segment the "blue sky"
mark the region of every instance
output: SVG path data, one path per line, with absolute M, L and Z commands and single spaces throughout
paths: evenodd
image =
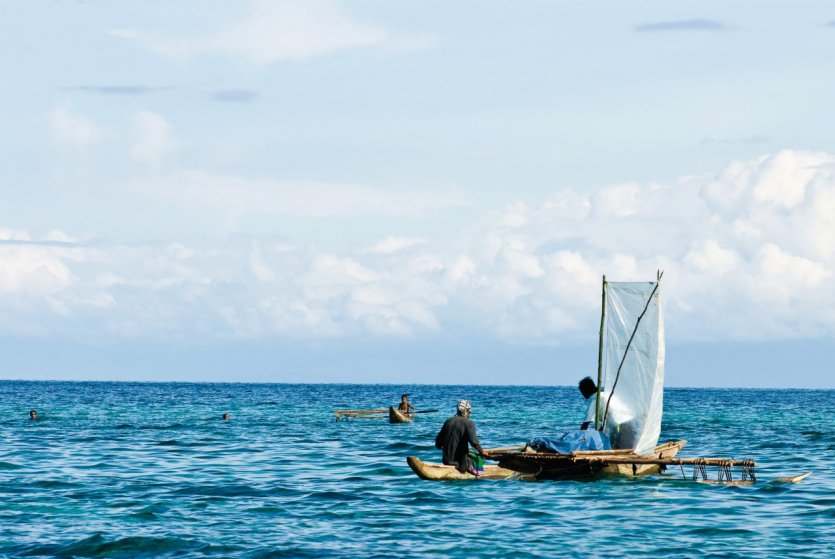
M 833 388 L 835 231 L 834 9 L 825 2 L 577 2 L 201 1 L 0 1 L 0 194 L 0 378 L 26 378 L 571 384 L 595 368 L 601 274 L 613 280 L 648 280 L 663 268 L 670 386 L 788 386 Z

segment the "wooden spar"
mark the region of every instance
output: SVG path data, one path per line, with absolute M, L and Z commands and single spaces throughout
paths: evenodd
M 614 456 L 608 457 L 601 456 L 597 457 L 578 457 L 577 460 L 587 460 L 591 462 L 604 462 L 610 464 L 645 464 L 668 465 L 695 465 L 718 466 L 756 466 L 756 462 L 748 459 L 740 460 L 721 458 L 659 458 L 619 456 Z
M 334 414 L 346 415 L 344 414 L 367 413 L 387 413 L 389 409 L 359 409 L 355 410 L 334 410 Z
M 582 451 L 576 451 L 572 452 L 569 456 L 580 458 L 585 457 L 603 456 L 616 455 L 626 455 L 633 454 L 633 449 L 613 449 L 611 450 L 604 450 Z
M 356 410 L 340 409 L 338 410 L 334 410 L 335 420 L 357 418 L 374 418 L 383 417 L 390 412 L 388 409 L 358 409 Z M 422 413 L 435 413 L 441 410 L 433 409 L 431 410 L 422 410 L 414 412 L 415 414 Z
M 501 452 L 510 452 L 523 450 L 528 445 L 522 444 L 523 445 L 518 445 L 502 447 L 498 447 L 494 448 L 484 449 L 484 452 L 487 454 Z
M 548 452 L 534 452 L 529 450 L 525 452 L 517 452 L 507 451 L 503 448 L 499 449 L 486 449 L 492 459 L 514 458 L 519 457 L 525 459 L 568 460 L 583 460 L 595 458 L 612 458 L 621 457 L 650 458 L 654 457 L 661 458 L 670 458 L 672 450 L 677 452 L 688 443 L 685 439 L 677 441 L 670 441 L 656 446 L 652 453 L 648 455 L 636 455 L 633 449 L 621 449 L 577 451 L 567 454 Z M 527 444 L 516 448 L 522 449 L 527 448 Z
M 728 466 L 757 466 L 753 460 L 739 460 L 723 458 L 657 458 L 649 456 L 630 455 L 630 451 L 623 452 L 603 451 L 586 451 L 588 452 L 567 454 L 536 452 L 538 453 L 526 453 L 492 452 L 490 459 L 514 458 L 512 457 L 547 461 L 552 460 L 561 461 L 565 460 L 612 464 L 644 464 L 667 465 L 705 465 Z
M 365 409 L 363 410 L 334 410 L 335 419 L 338 421 L 341 419 L 358 418 L 371 418 L 384 417 L 384 414 L 388 413 L 388 409 Z
M 600 397 L 602 378 L 602 365 L 603 339 L 605 315 L 606 303 L 606 277 L 604 273 L 602 281 L 602 297 L 601 318 L 599 336 L 598 370 L 597 379 L 597 390 L 595 408 L 595 431 L 600 429 L 599 419 L 600 413 Z

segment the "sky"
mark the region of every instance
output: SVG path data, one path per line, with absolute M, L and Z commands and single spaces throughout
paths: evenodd
M 589 3 L 556 1 L 216 1 L 0 0 L 0 379 L 58 379 L 570 385 L 596 370 L 601 277 L 617 282 L 662 279 L 669 386 L 835 388 L 835 134 L 835 6 L 823 1 L 656 1 Z

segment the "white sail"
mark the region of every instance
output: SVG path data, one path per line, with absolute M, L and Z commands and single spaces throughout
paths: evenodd
M 606 282 L 602 351 L 602 371 L 599 416 L 605 431 L 615 448 L 634 448 L 636 453 L 645 454 L 653 450 L 659 439 L 662 419 L 665 348 L 663 320 L 660 296 L 657 282 Z

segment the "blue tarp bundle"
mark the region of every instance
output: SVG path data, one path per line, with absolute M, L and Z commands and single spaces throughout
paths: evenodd
M 528 446 L 538 452 L 554 452 L 564 454 L 568 454 L 574 451 L 601 450 L 611 450 L 612 448 L 610 441 L 606 434 L 593 429 L 568 432 L 556 438 L 540 437 L 535 437 L 528 442 Z

